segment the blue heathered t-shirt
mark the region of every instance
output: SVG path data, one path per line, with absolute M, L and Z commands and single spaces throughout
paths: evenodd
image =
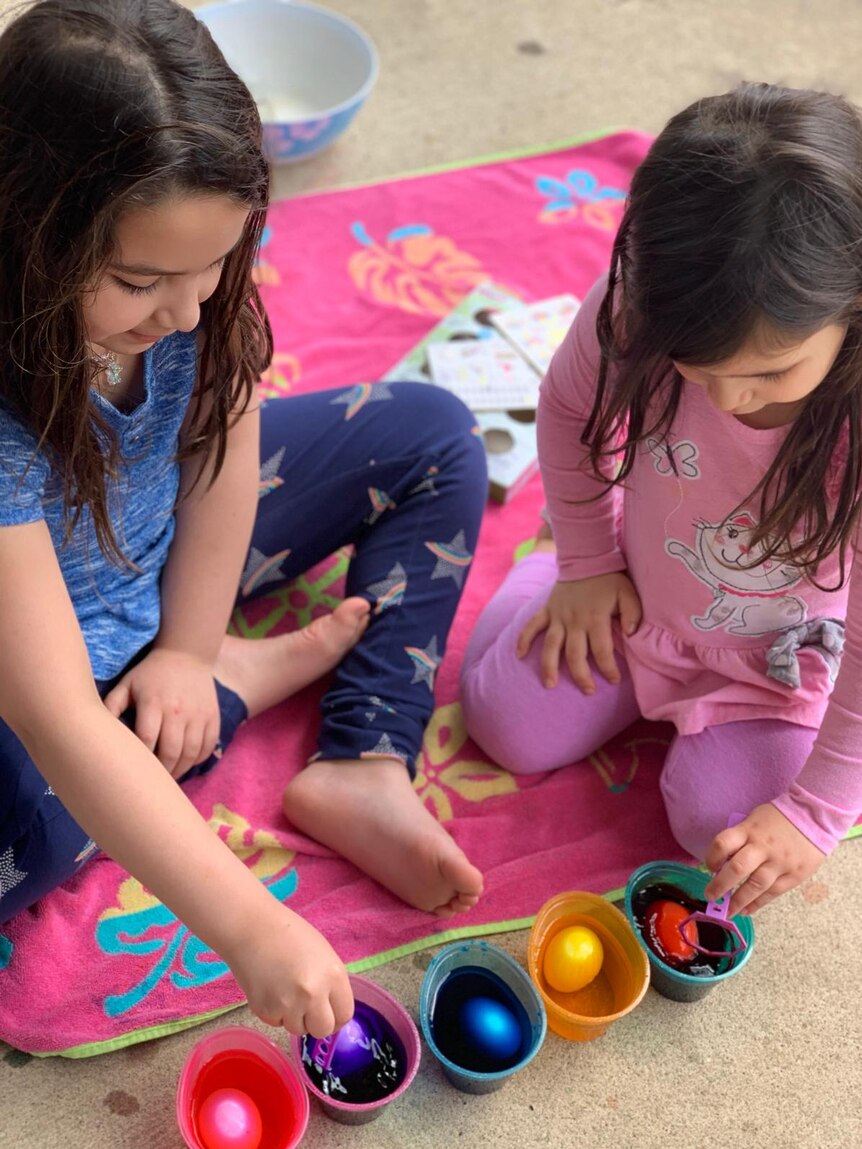
M 157 633 L 160 621 L 160 577 L 174 533 L 174 511 L 179 482 L 179 466 L 175 461 L 179 433 L 196 380 L 197 344 L 196 333 L 174 333 L 144 353 L 144 401 L 129 413 L 120 412 L 101 393 L 91 391 L 93 401 L 118 435 L 122 460 L 118 482 L 108 488 L 109 513 L 120 547 L 141 573 L 107 560 L 99 548 L 89 512 L 84 512 L 69 543 L 63 547 L 64 527 L 61 483 L 44 455 L 36 451 L 36 438 L 0 404 L 0 527 L 44 519 L 49 527 L 61 568 L 88 650 L 95 679 L 110 680 Z

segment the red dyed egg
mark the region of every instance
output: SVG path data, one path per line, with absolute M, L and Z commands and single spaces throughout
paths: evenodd
M 262 1123 L 260 1113 L 254 1101 L 245 1092 L 230 1088 L 222 1088 L 213 1092 L 202 1104 L 198 1116 L 198 1126 L 201 1139 L 207 1149 L 258 1149 L 262 1136 Z
M 697 952 L 690 943 L 698 943 L 697 925 L 692 920 L 681 932 L 680 927 L 692 911 L 679 903 L 668 900 L 659 900 L 650 904 L 646 910 L 645 919 L 649 942 L 661 958 L 672 964 L 683 964 L 694 958 Z

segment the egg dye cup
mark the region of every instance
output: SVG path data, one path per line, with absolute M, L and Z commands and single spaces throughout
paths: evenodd
M 542 1000 L 524 969 L 505 951 L 485 941 L 473 939 L 448 945 L 433 958 L 424 976 L 420 994 L 420 1023 L 425 1040 L 451 1084 L 463 1092 L 474 1094 L 486 1094 L 500 1089 L 512 1075 L 524 1068 L 535 1056 L 543 1044 L 547 1029 L 547 1018 Z M 452 973 L 468 967 L 486 970 L 500 979 L 525 1010 L 530 1027 L 530 1034 L 525 1050 L 515 1065 L 495 1071 L 481 1072 L 459 1065 L 441 1051 L 434 1035 L 433 1021 L 440 989 Z
M 350 981 L 356 1003 L 370 1007 L 378 1013 L 391 1028 L 403 1047 L 406 1060 L 404 1076 L 397 1088 L 382 1098 L 364 1103 L 347 1102 L 325 1094 L 303 1068 L 300 1072 L 305 1088 L 316 1099 L 327 1116 L 345 1125 L 362 1125 L 374 1120 L 381 1115 L 385 1107 L 404 1093 L 415 1078 L 420 1063 L 421 1047 L 418 1030 L 408 1012 L 398 1000 L 375 983 L 363 977 L 351 974 Z M 302 1038 L 292 1034 L 291 1049 L 297 1064 L 302 1064 Z
M 601 1037 L 610 1025 L 632 1011 L 644 997 L 650 981 L 650 967 L 637 936 L 623 914 L 605 898 L 589 892 L 571 891 L 557 894 L 542 906 L 531 929 L 528 948 L 528 970 L 543 999 L 552 1031 L 569 1040 L 584 1042 Z M 548 983 L 543 971 L 545 951 L 552 938 L 561 931 L 573 926 L 584 926 L 597 933 L 604 951 L 603 965 L 596 977 L 581 989 L 568 993 L 556 990 Z
M 300 1144 L 307 1127 L 310 1108 L 308 1096 L 300 1073 L 284 1051 L 257 1030 L 241 1026 L 228 1026 L 204 1037 L 193 1047 L 180 1073 L 176 1101 L 177 1119 L 181 1135 L 188 1149 L 207 1149 L 198 1129 L 198 1117 L 202 1104 L 217 1090 L 227 1088 L 240 1090 L 249 1096 L 259 1111 L 263 1128 L 259 1149 L 293 1149 Z
M 634 899 L 647 888 L 669 884 L 678 888 L 691 897 L 707 902 L 705 889 L 711 878 L 709 873 L 685 864 L 666 861 L 657 861 L 645 865 L 633 872 L 628 881 L 625 893 L 625 909 L 626 915 L 650 964 L 652 986 L 663 996 L 675 1001 L 687 1003 L 701 1000 L 717 985 L 738 973 L 751 957 L 754 940 L 754 928 L 751 916 L 737 915 L 731 919 L 746 944 L 744 948 L 728 955 L 728 967 L 721 972 L 708 976 L 695 976 L 674 968 L 663 960 L 648 946 L 634 912 Z

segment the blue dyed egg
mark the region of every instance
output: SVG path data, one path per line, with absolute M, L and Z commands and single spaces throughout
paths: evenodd
M 462 1004 L 459 1013 L 459 1023 L 463 1040 L 469 1044 L 475 1052 L 488 1059 L 502 1062 L 510 1060 L 518 1053 L 522 1040 L 521 1028 L 514 1013 L 500 1002 L 488 997 L 477 996 L 469 999 Z

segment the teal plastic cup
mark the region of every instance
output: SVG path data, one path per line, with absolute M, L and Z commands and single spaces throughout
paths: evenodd
M 425 974 L 420 995 L 420 1025 L 426 1042 L 451 1084 L 463 1092 L 473 1094 L 486 1094 L 500 1089 L 510 1077 L 525 1067 L 535 1056 L 543 1044 L 547 1029 L 547 1018 L 543 1002 L 525 969 L 505 951 L 482 940 L 472 939 L 450 944 L 434 957 Z M 515 1062 L 497 1070 L 477 1070 L 459 1062 L 458 1042 L 448 1044 L 446 1050 L 441 1049 L 436 1023 L 439 1019 L 437 1012 L 441 1007 L 441 992 L 452 975 L 465 974 L 481 981 L 483 975 L 488 975 L 488 985 L 498 987 L 509 1002 L 523 1008 L 524 1032 Z
M 729 955 L 719 961 L 717 972 L 712 975 L 696 976 L 674 968 L 659 957 L 646 942 L 642 932 L 642 925 L 635 916 L 634 903 L 642 892 L 650 887 L 673 885 L 691 897 L 707 902 L 705 889 L 711 878 L 710 874 L 692 866 L 670 861 L 658 861 L 645 864 L 630 875 L 625 892 L 625 913 L 640 943 L 646 952 L 650 965 L 652 986 L 662 995 L 672 1000 L 686 1003 L 701 1000 L 714 988 L 737 974 L 746 965 L 753 951 L 754 939 L 754 926 L 750 916 L 736 915 L 732 919 L 748 946 L 742 952 Z

